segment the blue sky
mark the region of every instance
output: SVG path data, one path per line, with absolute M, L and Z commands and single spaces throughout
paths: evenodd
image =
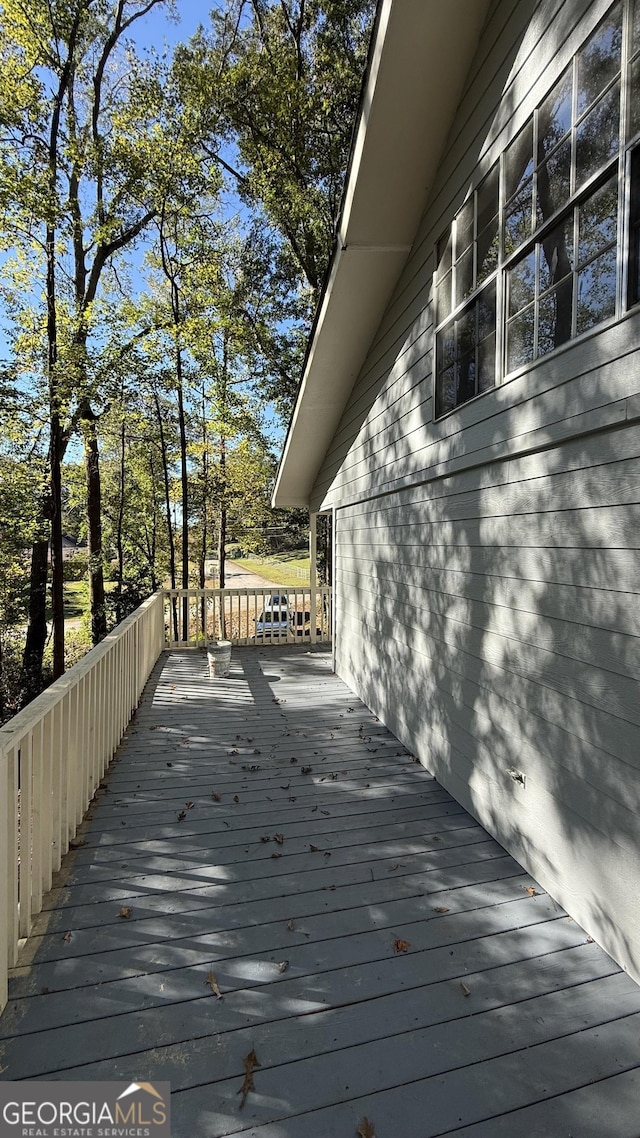
M 147 15 L 139 20 L 136 25 L 136 39 L 139 43 L 160 48 L 165 43 L 170 47 L 189 38 L 196 30 L 199 24 L 207 25 L 210 10 L 216 5 L 210 0 L 176 0 L 176 7 L 179 17 L 179 24 L 169 20 L 167 14 L 167 6 L 163 4 L 156 7 Z

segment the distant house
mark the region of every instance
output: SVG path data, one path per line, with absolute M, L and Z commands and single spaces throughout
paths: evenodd
M 640 979 L 640 728 L 640 558 L 640 427 L 640 2 L 634 0 L 381 0 L 333 259 L 309 347 L 306 368 L 279 471 L 274 503 L 332 513 L 334 534 L 335 656 L 337 671 L 452 793 L 627 970 Z
M 87 555 L 87 545 L 82 546 L 77 543 L 73 538 L 63 534 L 62 539 L 62 558 L 64 563 L 78 554 Z M 51 562 L 51 549 L 49 552 L 49 562 Z

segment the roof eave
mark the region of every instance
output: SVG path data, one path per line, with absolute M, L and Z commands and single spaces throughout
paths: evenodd
M 363 94 L 361 118 L 354 139 L 337 240 L 314 325 L 303 377 L 280 463 L 273 498 L 273 506 L 307 506 L 321 465 L 410 251 L 460 97 L 490 0 L 382 0 Z

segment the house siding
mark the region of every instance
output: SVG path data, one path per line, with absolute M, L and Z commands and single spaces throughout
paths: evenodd
M 636 898 L 640 867 L 640 705 L 638 683 L 640 668 L 640 524 L 640 313 L 636 310 L 510 376 L 502 385 L 433 422 L 433 326 L 431 298 L 434 244 L 465 197 L 516 133 L 610 4 L 553 0 L 536 5 L 498 1 L 492 7 L 411 255 L 346 408 L 314 488 L 311 507 L 335 510 L 336 667 L 340 674 L 436 776 L 636 978 L 640 978 L 640 932 Z

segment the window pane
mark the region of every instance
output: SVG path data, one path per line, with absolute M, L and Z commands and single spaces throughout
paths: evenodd
M 439 416 L 453 409 L 456 405 L 456 385 L 455 368 L 452 367 L 442 372 L 438 377 L 436 393 L 436 415 Z
M 631 80 L 629 93 L 630 111 L 630 125 L 629 136 L 633 138 L 640 130 L 640 57 L 635 60 L 631 66 L 630 75 Z
M 506 151 L 505 156 L 505 197 L 510 199 L 533 173 L 533 120 L 530 120 Z
M 471 246 L 456 264 L 455 305 L 460 304 L 464 298 L 470 294 L 473 289 L 473 246 Z
M 442 278 L 451 268 L 452 260 L 452 233 L 450 231 L 442 237 L 438 243 L 437 248 L 437 272 L 438 278 Z
M 564 343 L 571 338 L 572 330 L 572 312 L 573 278 L 569 277 L 559 287 L 541 297 L 539 304 L 538 344 L 538 357 L 546 354 Z
M 449 368 L 453 365 L 455 358 L 455 341 L 454 326 L 453 323 L 437 335 L 436 346 L 437 367 L 439 371 L 443 371 Z
M 495 332 L 496 326 L 496 288 L 494 283 L 482 292 L 477 302 L 478 326 L 478 339 L 483 339 L 491 333 Z
M 495 365 L 496 337 L 494 333 L 481 342 L 478 349 L 478 391 L 481 392 L 487 390 L 495 385 Z
M 578 296 L 577 333 L 585 331 L 615 314 L 616 272 L 616 251 L 615 247 L 608 250 L 579 273 Z
M 499 206 L 499 167 L 497 163 L 477 190 L 477 228 L 478 232 L 482 230 L 489 225 L 493 218 L 497 217 Z
M 636 51 L 640 48 L 640 0 L 633 0 L 632 11 L 632 53 Z
M 570 130 L 572 123 L 572 71 L 570 67 L 541 105 L 538 114 L 538 146 L 537 161 L 541 162 L 557 145 L 563 137 Z
M 496 217 L 489 226 L 478 235 L 477 242 L 477 269 L 476 276 L 478 285 L 497 267 L 498 259 L 499 237 L 498 217 Z
M 535 294 L 535 252 L 533 251 L 509 271 L 509 316 L 514 315 L 529 304 L 533 302 Z
M 438 282 L 436 288 L 436 323 L 439 324 L 450 314 L 452 307 L 452 299 L 451 295 L 452 285 L 452 273 L 449 271 L 442 281 Z
M 576 168 L 576 190 L 582 185 L 617 152 L 619 141 L 619 103 L 620 87 L 617 83 L 612 90 L 597 104 L 580 126 L 577 133 Z
M 457 353 L 458 358 L 463 354 L 468 352 L 474 350 L 476 339 L 476 307 L 474 304 L 470 309 L 461 316 L 456 322 L 456 331 Z
M 507 371 L 511 371 L 533 359 L 534 349 L 534 305 L 510 321 L 507 327 Z
M 627 303 L 629 307 L 636 305 L 640 299 L 640 147 L 636 147 L 631 156 L 631 169 L 630 173 L 631 189 L 629 217 L 629 259 L 627 289 Z M 637 8 L 640 12 L 640 1 Z
M 506 256 L 513 252 L 525 241 L 530 237 L 532 228 L 532 190 L 533 184 L 532 179 L 523 189 L 520 194 L 507 205 L 505 218 L 504 237 L 504 251 Z
M 470 245 L 473 239 L 474 205 L 473 198 L 462 207 L 456 218 L 456 257 L 459 257 L 464 250 Z
M 539 271 L 540 279 L 539 286 L 541 293 L 565 277 L 572 270 L 573 262 L 573 210 L 570 215 L 555 227 L 540 244 L 540 254 Z
M 476 366 L 475 349 L 465 354 L 460 360 L 458 366 L 458 377 L 457 400 L 458 403 L 466 402 L 476 394 Z
M 540 225 L 549 218 L 568 201 L 570 194 L 571 154 L 571 139 L 569 138 L 556 149 L 539 168 L 537 176 L 537 213 L 536 224 Z
M 622 7 L 619 3 L 603 23 L 595 31 L 578 56 L 578 114 L 582 113 L 594 100 L 619 71 L 621 62 L 622 26 Z
M 618 199 L 616 178 L 610 180 L 580 206 L 579 213 L 579 236 L 578 257 L 579 265 L 582 265 L 604 247 L 615 243 L 617 235 L 617 215 Z

